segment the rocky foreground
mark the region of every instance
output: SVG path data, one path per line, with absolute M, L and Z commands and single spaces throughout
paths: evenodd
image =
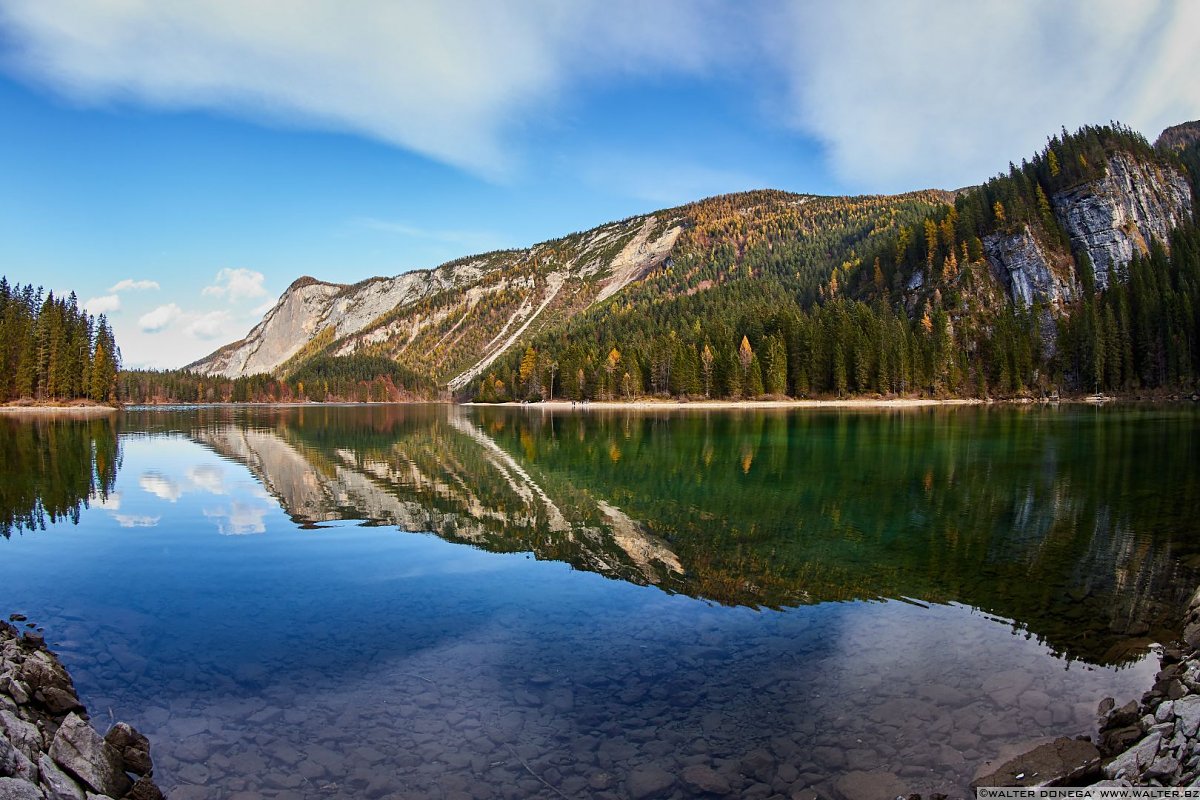
M 163 796 L 151 777 L 153 771 L 148 740 L 129 725 L 117 722 L 103 737 L 89 724 L 87 712 L 78 697 L 71 678 L 54 654 L 47 650 L 41 635 L 30 629 L 22 633 L 10 623 L 0 621 L 0 800 L 162 800 Z M 23 618 L 14 614 L 13 621 L 24 622 Z
M 1086 785 L 1120 787 L 1200 787 L 1200 588 L 1189 601 L 1181 643 L 1164 649 L 1155 684 L 1141 699 L 1117 708 L 1112 697 L 1099 703 L 1100 733 L 1098 742 L 1061 738 L 1016 757 L 973 783 L 977 786 L 1035 786 Z

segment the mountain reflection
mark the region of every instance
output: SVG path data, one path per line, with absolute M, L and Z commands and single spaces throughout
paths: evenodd
M 191 437 L 249 466 L 299 523 L 358 518 L 501 552 L 529 552 L 607 576 L 725 604 L 777 608 L 815 602 L 885 598 L 966 603 L 1037 634 L 1056 651 L 1097 663 L 1119 663 L 1173 632 L 1173 614 L 1194 579 L 1195 526 L 1189 510 L 1197 507 L 1195 417 L 1187 412 L 999 409 L 873 413 L 740 414 L 560 413 L 488 408 L 393 407 L 285 410 L 193 427 Z
M 321 407 L 127 412 L 122 424 L 126 433 L 181 434 L 246 467 L 301 526 L 355 518 L 498 552 L 527 552 L 605 576 L 727 605 L 778 608 L 830 601 L 902 599 L 928 603 L 962 603 L 1007 620 L 1066 656 L 1100 664 L 1120 664 L 1175 633 L 1176 615 L 1196 579 L 1199 439 L 1194 411 L 1165 409 L 959 409 L 892 412 L 588 413 L 440 406 Z M 74 517 L 87 499 L 104 506 L 119 462 L 116 429 L 111 421 L 4 424 L 3 530 L 37 527 L 42 518 Z M 261 533 L 263 512 L 234 503 L 211 512 L 222 533 Z M 153 495 L 169 497 L 174 489 L 164 477 L 147 471 L 138 484 Z M 214 492 L 223 478 L 211 470 L 187 479 Z

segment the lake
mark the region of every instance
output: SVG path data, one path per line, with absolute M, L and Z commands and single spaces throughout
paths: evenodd
M 903 791 L 962 795 L 979 765 L 1037 737 L 1094 733 L 1098 700 L 1140 698 L 1158 669 L 1151 645 L 1176 635 L 1181 608 L 1200 577 L 1200 415 L 1191 407 L 974 407 L 868 411 L 620 411 L 382 405 L 128 410 L 113 419 L 0 419 L 0 611 L 25 613 L 43 627 L 102 730 L 110 717 L 131 722 L 151 738 L 158 782 L 176 798 L 272 797 L 355 798 L 691 797 L 703 789 L 753 799 L 813 788 L 825 798 Z

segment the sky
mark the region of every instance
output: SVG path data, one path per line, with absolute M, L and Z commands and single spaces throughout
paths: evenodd
M 91 313 L 109 316 L 127 367 L 177 368 L 245 335 L 293 280 L 305 274 L 338 284 L 425 268 L 471 253 L 526 245 L 724 192 L 770 188 L 817 194 L 869 194 L 974 185 L 1038 150 L 1058 129 L 1118 120 L 1154 138 L 1167 125 L 1200 118 L 1200 3 L 1184 0 L 976 0 L 842 0 L 836 3 L 714 0 L 442 0 L 438 3 L 368 0 L 0 0 L 0 271 L 12 281 L 75 294 Z

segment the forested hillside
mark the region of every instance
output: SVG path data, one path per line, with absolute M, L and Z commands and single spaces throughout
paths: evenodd
M 0 403 L 19 400 L 60 401 L 85 398 L 98 402 L 115 402 L 120 353 L 105 316 L 93 317 L 79 307 L 74 292 L 64 299 L 29 285 L 10 285 L 5 277 L 0 277 Z
M 793 252 L 778 252 L 771 227 L 744 213 L 728 215 L 716 230 L 699 224 L 684 235 L 710 246 L 676 260 L 674 271 L 694 265 L 709 274 L 742 274 L 697 293 L 667 270 L 655 274 L 617 298 L 537 337 L 498 364 L 478 385 L 477 396 L 484 401 L 548 397 L 621 398 L 645 395 L 733 398 L 912 394 L 994 396 L 1061 391 L 1194 390 L 1200 370 L 1196 317 L 1200 269 L 1189 186 L 1181 190 L 1179 176 L 1190 168 L 1194 184 L 1197 144 L 1180 151 L 1155 150 L 1138 134 L 1118 125 L 1056 135 L 1034 158 L 924 214 L 904 219 L 888 235 L 866 237 L 836 256 L 835 243 L 822 259 L 806 248 L 805 231 L 784 233 Z M 1097 270 L 1089 251 L 1120 254 L 1124 240 L 1101 239 L 1075 217 L 1102 201 L 1121 202 L 1093 189 L 1118 171 L 1129 176 L 1128 192 L 1158 192 L 1172 208 L 1152 220 L 1149 234 L 1128 223 L 1133 255 L 1125 264 L 1110 255 Z

